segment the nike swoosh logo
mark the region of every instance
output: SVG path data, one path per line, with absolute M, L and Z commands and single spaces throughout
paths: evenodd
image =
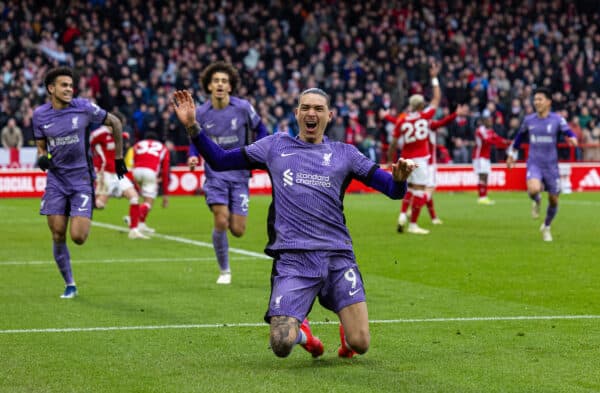
M 208 123 L 210 124 L 205 124 L 204 128 L 205 127 L 207 129 L 209 129 L 215 126 L 215 124 L 213 123 Z
M 281 157 L 285 157 L 293 155 L 297 154 L 295 153 L 281 153 Z
M 349 295 L 352 296 L 353 296 L 361 290 L 360 288 L 358 289 L 357 289 L 353 291 L 349 291 Z
M 53 123 L 51 123 L 49 124 L 43 125 L 43 128 L 46 129 L 47 129 L 53 126 Z
M 83 208 L 78 208 L 78 211 L 82 212 L 83 211 L 87 211 L 88 209 L 87 208 L 81 209 Z

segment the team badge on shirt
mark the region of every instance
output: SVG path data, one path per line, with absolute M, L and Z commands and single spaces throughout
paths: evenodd
M 233 118 L 232 120 L 231 118 L 231 129 L 233 130 L 237 129 L 237 118 Z
M 78 127 L 78 116 L 76 116 L 72 118 L 72 129 L 77 129 Z
M 325 153 L 323 154 L 323 158 L 322 165 L 325 166 L 331 166 L 331 159 L 332 153 Z
M 284 187 L 288 186 L 292 186 L 294 183 L 294 179 L 293 177 L 294 173 L 290 170 L 292 169 L 288 169 L 284 171 L 283 176 Z

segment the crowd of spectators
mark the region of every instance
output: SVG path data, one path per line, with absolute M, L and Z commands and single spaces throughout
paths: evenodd
M 278 0 L 262 1 L 131 0 L 124 3 L 112 0 L 66 1 L 0 0 L 0 129 L 13 119 L 22 131 L 25 146 L 34 146 L 31 118 L 33 109 L 46 100 L 42 77 L 51 66 L 71 65 L 80 77 L 76 85 L 78 96 L 93 98 L 101 106 L 120 115 L 133 139 L 141 139 L 148 130 L 156 131 L 169 146 L 187 146 L 187 138 L 169 106 L 169 98 L 174 89 L 190 89 L 199 103 L 208 99 L 200 85 L 199 76 L 204 67 L 214 60 L 228 60 L 238 68 L 242 83 L 236 94 L 251 101 L 271 131 L 295 133 L 293 110 L 298 91 L 317 85 L 331 94 L 335 117 L 327 132 L 330 138 L 356 144 L 364 153 L 379 161 L 383 158 L 393 125 L 383 119 L 406 109 L 408 97 L 414 93 L 430 94 L 428 64 L 434 59 L 444 65 L 440 77 L 444 99 L 438 116 L 451 112 L 458 103 L 469 103 L 471 115 L 438 132 L 438 143 L 446 146 L 455 163 L 468 161 L 476 123 L 482 115 L 492 116 L 496 133 L 511 139 L 524 116 L 532 112 L 531 91 L 538 85 L 550 86 L 554 93 L 554 108 L 566 117 L 582 143 L 600 143 L 600 9 L 595 1 L 527 0 L 437 1 L 431 0 L 286 2 Z M 596 149 L 578 149 L 577 160 L 598 160 Z M 185 152 L 174 160 L 182 162 Z

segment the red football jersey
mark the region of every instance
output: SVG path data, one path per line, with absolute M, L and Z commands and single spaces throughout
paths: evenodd
M 491 129 L 486 128 L 486 127 L 482 125 L 477 128 L 475 136 L 475 146 L 472 151 L 472 159 L 481 158 L 490 158 L 491 146 L 494 145 L 498 147 L 505 147 L 509 145 L 510 141 L 503 138 L 498 135 Z
M 106 126 L 102 126 L 91 132 L 90 137 L 90 144 L 93 156 L 93 164 L 97 172 L 103 168 L 106 173 L 116 173 L 115 166 L 115 141 L 112 133 Z
M 398 122 L 394 130 L 394 138 L 402 138 L 403 142 L 403 147 L 401 153 L 401 158 L 426 158 L 430 156 L 429 141 L 430 127 L 429 123 L 435 114 L 436 109 L 431 106 L 420 112 L 411 112 L 406 115 L 403 120 Z
M 170 159 L 169 153 L 165 145 L 159 141 L 150 139 L 146 139 L 138 142 L 133 146 L 133 162 L 134 168 L 148 168 L 156 172 L 158 177 L 162 177 L 163 190 L 163 194 L 166 195 L 168 191 L 168 187 L 170 179 L 169 175 Z
M 168 172 L 169 162 L 169 154 L 165 145 L 159 141 L 150 139 L 146 139 L 138 142 L 133 146 L 134 158 L 133 156 L 134 167 L 137 168 L 143 167 L 148 168 L 158 173 L 161 171 L 161 163 L 163 168 L 166 166 Z

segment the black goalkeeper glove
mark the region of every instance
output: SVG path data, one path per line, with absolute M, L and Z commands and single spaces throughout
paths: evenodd
M 38 167 L 44 171 L 48 170 L 50 168 L 51 164 L 50 157 L 49 159 L 48 155 L 42 155 L 38 157 L 37 163 Z
M 118 179 L 122 179 L 124 176 L 128 171 L 123 159 L 115 159 L 115 168 Z

